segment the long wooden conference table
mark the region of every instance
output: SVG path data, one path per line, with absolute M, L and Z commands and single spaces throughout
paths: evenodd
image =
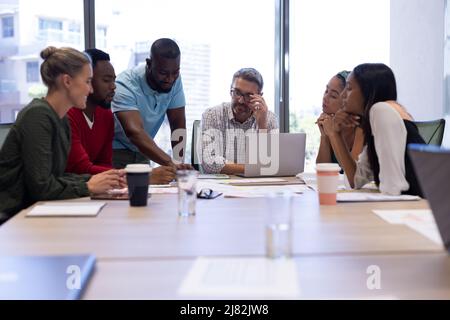
M 26 218 L 27 208 L 0 227 L 0 255 L 50 255 L 91 253 L 97 257 L 96 270 L 83 297 L 87 299 L 185 299 L 178 295 L 178 288 L 197 257 L 263 257 L 265 252 L 264 216 L 267 209 L 266 198 L 219 198 L 212 200 L 197 200 L 197 215 L 187 218 L 180 218 L 177 214 L 177 194 L 155 194 L 149 200 L 148 207 L 136 208 L 130 207 L 128 201 L 109 200 L 98 216 L 86 218 Z M 450 258 L 441 246 L 403 225 L 389 224 L 371 212 L 375 209 L 428 209 L 427 201 L 352 203 L 340 203 L 335 206 L 319 206 L 316 192 L 309 190 L 294 198 L 293 249 L 293 259 L 298 270 L 298 279 L 302 298 L 357 298 L 397 298 L 450 299 Z M 366 285 L 367 269 L 369 265 L 378 265 L 382 271 L 382 288 L 377 290 L 369 290 Z M 83 198 L 71 201 L 87 201 Z

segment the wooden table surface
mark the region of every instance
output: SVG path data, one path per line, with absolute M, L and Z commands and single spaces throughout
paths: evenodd
M 127 201 L 109 201 L 97 217 L 81 218 L 25 218 L 25 210 L 3 225 L 0 229 L 0 254 L 55 254 L 94 253 L 99 259 L 124 258 L 158 258 L 195 257 L 201 255 L 263 255 L 265 251 L 264 217 L 267 209 L 266 199 L 262 198 L 240 199 L 222 198 L 198 201 L 196 217 L 178 218 L 176 195 L 154 195 L 146 208 L 131 208 Z M 426 201 L 370 203 L 350 203 L 333 206 L 318 206 L 316 192 L 309 191 L 294 198 L 293 251 L 295 255 L 354 254 L 443 251 L 441 247 L 405 226 L 389 224 L 371 212 L 372 209 L 429 208 Z
M 300 292 L 300 299 L 450 299 L 450 257 L 445 253 L 425 253 L 419 254 L 372 255 L 307 256 L 295 258 Z M 184 296 L 179 294 L 179 289 L 195 259 L 153 259 L 136 260 L 124 259 L 126 260 L 101 261 L 97 262 L 97 269 L 93 279 L 89 284 L 84 295 L 84 299 L 213 299 L 207 296 Z M 367 285 L 369 275 L 367 271 L 369 266 L 378 266 L 380 271 L 380 289 L 369 289 Z M 239 299 L 239 296 L 215 296 L 214 299 Z
M 91 253 L 97 257 L 96 271 L 84 295 L 85 299 L 186 299 L 177 292 L 181 282 L 197 257 L 260 257 L 265 255 L 265 242 L 264 223 L 267 210 L 267 200 L 263 198 L 240 199 L 223 197 L 212 200 L 198 200 L 197 205 L 197 215 L 187 218 L 180 218 L 177 214 L 177 194 L 151 196 L 148 207 L 130 208 L 128 201 L 109 201 L 97 217 L 83 218 L 28 218 L 24 216 L 29 209 L 23 211 L 0 227 L 0 255 L 42 255 Z M 450 298 L 450 259 L 443 248 L 405 226 L 389 224 L 374 214 L 372 209 L 428 209 L 428 201 L 361 203 L 340 203 L 335 206 L 319 206 L 316 192 L 308 191 L 294 198 L 293 252 L 298 271 L 302 298 Z M 366 286 L 367 275 L 366 270 L 369 265 L 379 265 L 382 271 L 382 290 L 369 291 Z M 85 201 L 89 199 L 78 199 L 73 201 Z

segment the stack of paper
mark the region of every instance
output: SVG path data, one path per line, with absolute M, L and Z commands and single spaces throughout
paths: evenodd
M 179 295 L 183 296 L 206 297 L 216 298 L 220 297 L 235 298 L 249 298 L 254 299 L 263 298 L 294 299 L 299 297 L 300 292 L 295 264 L 291 259 L 272 260 L 264 258 L 204 258 L 202 257 L 197 259 L 179 289 Z
M 36 206 L 30 211 L 25 215 L 28 217 L 72 217 L 74 216 L 79 217 L 83 217 L 96 216 L 100 211 L 106 204 L 105 202 L 78 202 L 60 201 L 58 202 L 47 202 Z

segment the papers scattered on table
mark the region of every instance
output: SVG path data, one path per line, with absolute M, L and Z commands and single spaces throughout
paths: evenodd
M 426 237 L 432 241 L 440 245 L 443 244 L 437 227 L 433 216 L 431 210 L 425 209 L 411 209 L 409 210 L 373 210 L 374 213 L 389 223 L 394 224 L 401 224 L 407 226 Z
M 337 202 L 369 202 L 392 201 L 409 201 L 420 200 L 421 198 L 417 196 L 407 195 L 401 195 L 397 196 L 387 195 L 381 193 L 375 192 L 357 192 L 353 191 L 349 192 L 337 192 Z
M 225 183 L 236 186 L 269 186 L 274 185 L 272 186 L 294 185 L 303 184 L 303 182 L 297 179 L 295 180 L 289 180 L 277 178 L 262 178 L 250 179 L 246 178 L 248 179 L 231 179 Z
M 178 292 L 182 296 L 191 296 L 213 298 L 218 297 L 235 298 L 239 299 L 244 298 L 255 299 L 262 298 L 283 299 L 298 298 L 300 294 L 296 269 L 294 261 L 290 259 L 272 260 L 264 258 L 207 258 L 201 257 L 197 259 L 184 280 Z
M 246 198 L 265 197 L 269 196 L 271 193 L 280 192 L 280 186 L 255 186 L 251 187 L 243 186 L 241 187 L 236 187 L 232 190 L 224 192 L 224 197 L 233 198 Z M 287 185 L 281 190 L 285 191 L 289 191 L 293 194 L 301 194 L 309 188 L 305 185 Z
M 217 192 L 223 193 L 224 197 L 233 198 L 246 198 L 265 197 L 275 192 L 280 191 L 280 186 L 237 186 L 208 181 L 204 180 L 205 181 L 197 181 L 197 193 L 202 189 L 211 189 Z M 287 185 L 283 186 L 282 190 L 290 190 L 294 194 L 300 194 L 309 188 L 305 185 Z
M 412 229 L 426 237 L 437 244 L 443 246 L 443 242 L 436 224 L 435 225 L 434 221 L 430 223 L 407 222 L 406 225 L 407 226 Z
M 29 212 L 27 213 L 26 217 L 83 217 L 96 216 L 100 211 L 106 204 L 105 202 L 95 202 L 56 202 L 55 203 L 47 202 L 43 204 L 37 205 Z
M 168 186 L 170 187 L 163 187 L 156 185 L 153 187 L 149 187 L 149 191 L 148 189 L 149 194 L 177 194 L 178 192 L 178 187 Z
M 260 184 L 267 183 L 284 182 L 288 181 L 287 180 L 280 178 L 245 178 L 241 179 L 230 179 L 226 181 L 220 182 L 222 183 L 231 184 L 235 184 L 246 183 L 244 184 L 251 183 Z
M 177 183 L 176 182 L 172 182 L 168 184 L 151 184 L 150 183 L 149 188 L 166 188 L 177 187 Z
M 198 179 L 228 179 L 230 178 L 229 175 L 223 174 L 199 174 L 198 177 Z
M 411 209 L 407 210 L 372 210 L 374 213 L 387 222 L 391 224 L 404 224 L 407 222 L 423 222 L 427 223 L 434 222 L 434 218 L 433 218 L 431 210 L 427 209 Z
M 302 173 L 298 173 L 296 177 L 302 182 L 306 184 L 310 189 L 317 191 L 317 182 L 316 173 L 308 172 L 304 172 Z M 339 174 L 338 190 L 346 190 L 348 189 L 345 184 L 345 178 L 343 174 Z

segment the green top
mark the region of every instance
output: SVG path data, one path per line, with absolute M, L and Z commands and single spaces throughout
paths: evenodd
M 8 135 L 0 152 L 0 221 L 2 213 L 8 218 L 21 210 L 38 201 L 64 199 L 88 196 L 89 192 L 86 183 L 91 176 L 64 173 L 71 142 L 69 123 L 66 116 L 62 120 L 45 99 L 35 99 L 20 112 Z

